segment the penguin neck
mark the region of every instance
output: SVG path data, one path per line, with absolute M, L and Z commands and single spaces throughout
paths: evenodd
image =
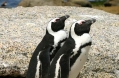
M 60 41 L 62 41 L 67 38 L 67 35 L 65 31 L 64 30 L 60 30 L 56 32 L 55 32 L 51 29 L 52 30 L 47 29 L 47 32 L 53 36 L 54 38 L 54 46 L 53 44 L 54 47 L 57 46 Z

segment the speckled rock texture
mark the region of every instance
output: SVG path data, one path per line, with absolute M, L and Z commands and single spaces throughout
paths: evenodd
M 85 19 L 96 18 L 97 21 L 91 26 L 91 28 L 90 35 L 91 33 L 93 43 L 89 53 L 89 58 L 86 63 L 84 67 L 80 73 L 79 78 L 116 78 L 118 75 L 119 71 L 119 15 L 116 15 L 112 14 L 99 10 L 98 10 L 91 8 L 76 7 L 48 6 L 41 6 L 37 7 L 26 7 L 28 8 L 19 7 L 11 9 L 4 8 L 0 8 L 0 76 L 10 75 L 15 76 L 24 76 L 24 78 L 28 67 L 29 61 L 36 47 L 40 42 L 43 37 L 44 36 L 46 27 L 49 21 L 53 18 L 65 15 L 71 15 L 69 16 L 71 17 L 66 20 L 66 25 L 65 29 L 68 33 L 70 27 L 74 21 L 75 22 L 76 20 Z
M 119 6 L 119 0 L 105 0 L 107 1 L 103 4 L 106 6 Z
M 29 7 L 38 6 L 79 6 L 88 7 L 92 7 L 91 3 L 87 0 L 21 0 L 21 3 L 20 1 L 19 6 Z

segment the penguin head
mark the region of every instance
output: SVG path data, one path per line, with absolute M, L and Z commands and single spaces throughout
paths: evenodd
M 85 33 L 89 33 L 91 25 L 97 20 L 95 19 L 91 19 L 87 20 L 80 20 L 74 23 L 71 28 L 71 33 L 73 33 L 78 36 L 80 36 L 84 34 Z
M 69 15 L 67 15 L 57 18 L 52 19 L 48 24 L 47 29 L 49 33 L 53 32 L 57 32 L 63 29 L 64 29 L 65 25 L 65 21 L 68 17 L 69 19 Z

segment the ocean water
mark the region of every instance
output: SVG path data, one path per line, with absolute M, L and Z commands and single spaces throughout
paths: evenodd
M 17 5 L 22 1 L 20 0 L 0 0 L 0 8 L 1 6 L 5 1 L 7 3 L 6 8 L 11 8 L 19 6 Z

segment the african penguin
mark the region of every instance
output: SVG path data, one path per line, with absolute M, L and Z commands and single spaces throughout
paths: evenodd
M 80 20 L 74 23 L 71 27 L 69 32 L 69 36 L 67 40 L 66 40 L 64 44 L 58 51 L 53 60 L 49 69 L 48 76 L 48 78 L 75 78 L 77 77 L 79 73 L 86 61 L 88 57 L 88 52 L 91 45 L 91 36 L 89 34 L 90 28 L 92 24 L 97 20 L 93 19 L 90 19 L 88 20 Z
M 41 41 L 38 45 L 33 54 L 30 61 L 27 73 L 26 78 L 46 78 L 46 74 L 48 71 L 50 64 L 50 62 L 59 48 L 61 47 L 61 43 L 67 38 L 67 35 L 65 31 L 64 30 L 65 25 L 65 21 L 69 16 L 70 15 L 67 15 L 57 18 L 52 19 L 48 24 L 48 26 L 46 28 L 46 33 L 42 40 Z
M 83 67 L 83 66 L 87 60 L 88 58 L 88 52 L 92 43 L 92 40 L 90 35 L 89 34 L 91 25 L 97 20 L 95 19 L 90 19 L 88 20 L 80 20 L 74 23 L 71 28 L 70 35 L 73 39 L 75 43 L 75 47 L 71 53 L 70 60 L 70 67 L 69 78 L 76 78 Z

